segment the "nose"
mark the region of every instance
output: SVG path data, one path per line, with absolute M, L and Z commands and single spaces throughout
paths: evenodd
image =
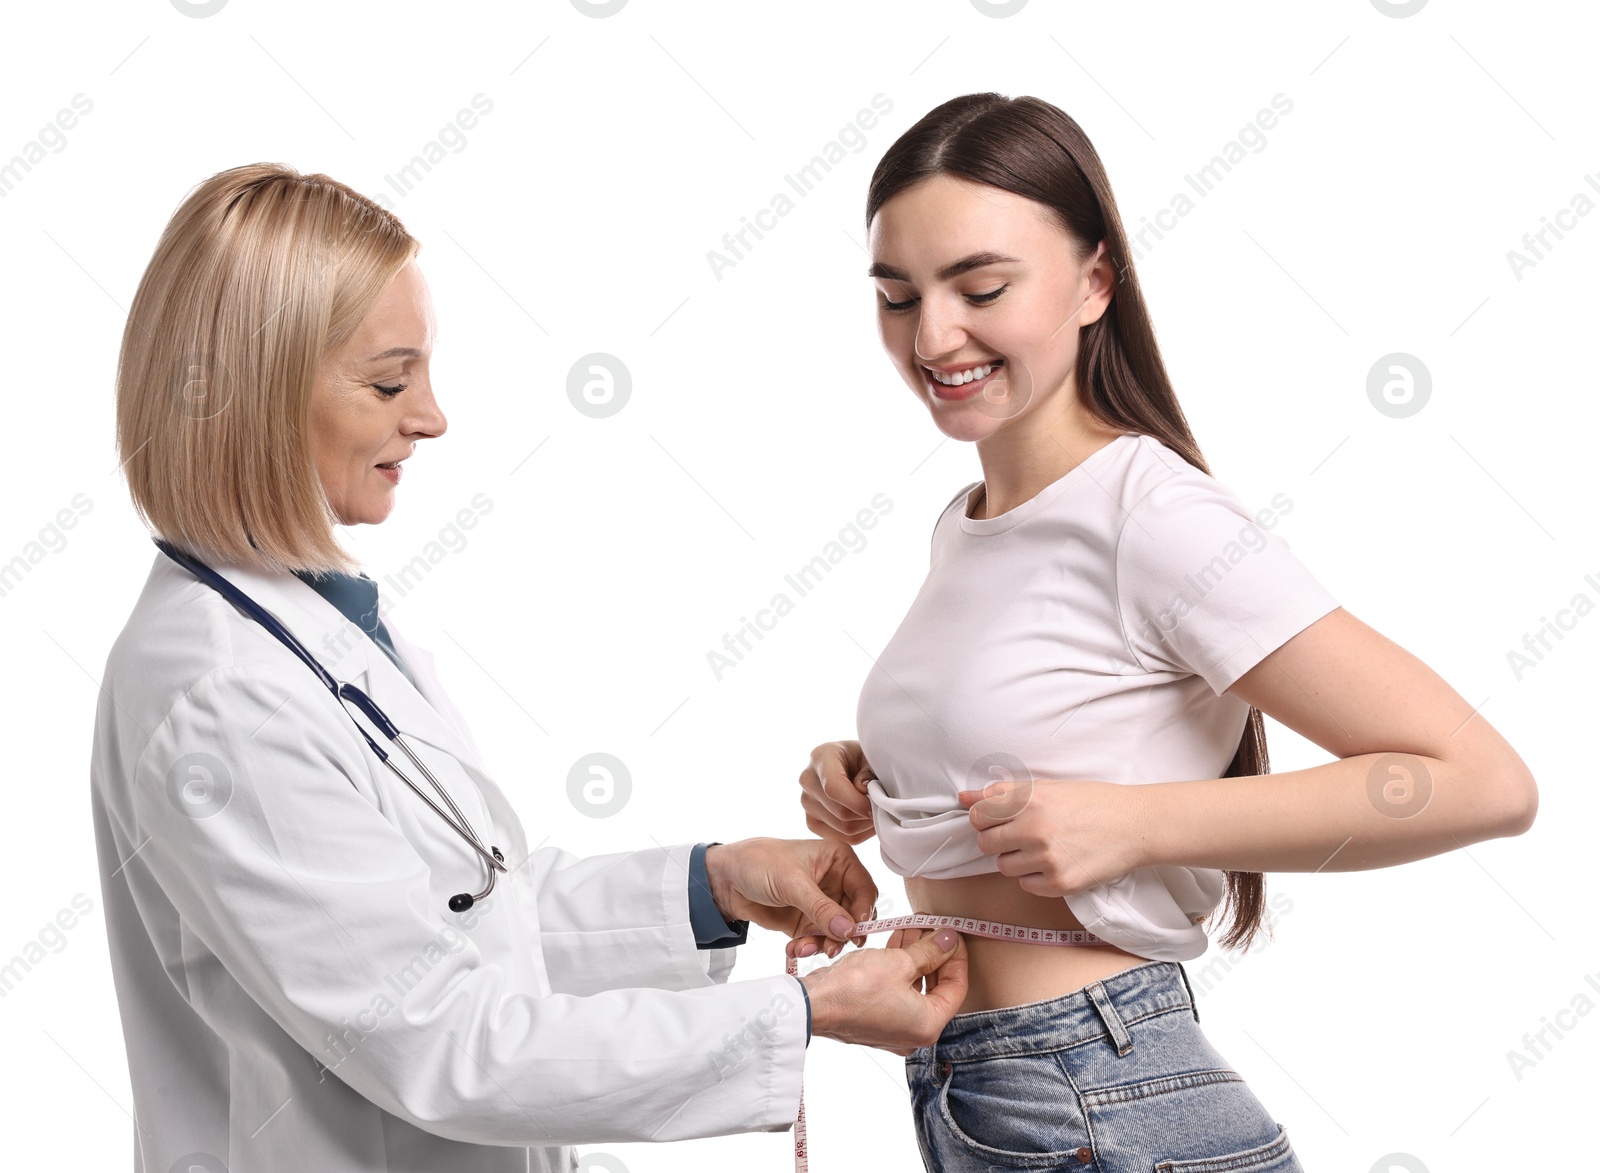
M 408 434 L 418 434 L 428 437 L 438 437 L 446 432 L 448 424 L 447 419 L 437 403 L 430 383 L 426 390 L 426 394 L 417 398 L 412 401 L 413 410 L 403 423 L 402 430 Z
M 943 306 L 930 310 L 925 299 L 919 310 L 919 319 L 915 342 L 915 350 L 918 357 L 929 363 L 936 362 L 940 357 L 954 353 L 964 344 L 967 335 L 959 311 L 946 310 Z

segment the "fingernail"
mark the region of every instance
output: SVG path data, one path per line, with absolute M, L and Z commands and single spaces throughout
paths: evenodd
M 947 928 L 940 931 L 934 935 L 934 943 L 942 950 L 948 951 L 955 947 L 958 935 L 955 930 Z
M 808 957 L 817 952 L 818 946 L 813 942 L 807 942 L 800 946 L 797 952 L 800 957 Z
M 855 923 L 843 915 L 837 915 L 830 921 L 830 930 L 834 936 L 844 937 L 851 932 Z

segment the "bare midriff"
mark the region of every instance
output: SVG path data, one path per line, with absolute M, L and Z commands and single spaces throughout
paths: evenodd
M 958 1013 L 1011 1007 L 1072 993 L 1093 982 L 1150 960 L 1111 945 L 1033 945 L 963 934 L 969 958 L 969 991 Z M 1063 897 L 1047 898 L 1024 891 L 1015 878 L 995 873 L 953 879 L 903 878 L 912 909 L 919 913 L 969 917 L 1044 929 L 1083 929 Z

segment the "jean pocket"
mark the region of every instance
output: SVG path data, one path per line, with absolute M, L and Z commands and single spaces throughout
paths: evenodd
M 1304 1173 L 1294 1153 L 1286 1132 L 1279 1124 L 1276 1138 L 1260 1145 L 1225 1155 L 1178 1160 L 1161 1160 L 1154 1165 L 1154 1173 Z
M 1015 1168 L 1079 1167 L 1093 1160 L 1087 1119 L 1077 1090 L 1055 1052 L 942 1063 L 943 1080 L 937 1098 L 938 1111 L 947 1131 L 955 1140 L 992 1165 Z

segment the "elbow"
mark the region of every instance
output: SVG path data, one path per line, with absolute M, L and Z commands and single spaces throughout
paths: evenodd
M 1538 810 L 1538 792 L 1536 783 L 1531 774 L 1524 770 L 1498 778 L 1495 783 L 1494 807 L 1500 814 L 1492 827 L 1496 837 L 1510 837 L 1525 834 L 1532 826 Z

